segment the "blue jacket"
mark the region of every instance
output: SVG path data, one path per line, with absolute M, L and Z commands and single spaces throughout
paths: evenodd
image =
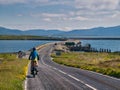
M 29 60 L 35 60 L 37 57 L 37 60 L 39 60 L 39 56 L 37 51 L 35 50 L 33 51 L 32 51 L 29 57 Z

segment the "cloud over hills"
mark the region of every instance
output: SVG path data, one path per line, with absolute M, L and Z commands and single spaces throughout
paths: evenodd
M 39 28 L 50 29 L 56 29 L 68 27 L 69 29 L 70 30 L 78 28 L 88 28 L 102 26 L 115 26 L 120 24 L 120 16 L 119 18 L 120 12 L 120 0 L 0 0 L 0 12 L 1 14 L 0 19 L 3 21 L 0 21 L 0 25 L 3 26 L 12 28 L 25 29 Z

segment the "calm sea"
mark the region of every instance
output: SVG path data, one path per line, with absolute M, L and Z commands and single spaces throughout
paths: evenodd
M 0 53 L 11 52 L 26 51 L 36 46 L 37 46 L 47 43 L 54 42 L 56 41 L 48 41 L 44 40 L 46 41 L 42 40 L 0 40 Z M 104 49 L 111 49 L 112 52 L 116 51 L 120 51 L 120 40 L 81 40 L 83 46 L 84 45 L 88 43 L 92 45 L 90 46 L 97 49 L 103 48 Z
M 47 43 L 54 42 L 56 41 L 52 41 L 40 40 L 0 40 L 0 53 L 12 52 L 25 51 L 29 50 L 34 47 L 37 46 Z
M 120 51 L 120 40 L 81 40 L 83 46 L 84 45 L 88 43 L 92 45 L 90 46 L 99 50 L 100 48 L 105 49 L 111 49 L 112 52 L 119 51 Z

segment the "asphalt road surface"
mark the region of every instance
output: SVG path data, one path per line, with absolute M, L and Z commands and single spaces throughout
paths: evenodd
M 39 51 L 39 54 L 41 58 L 39 61 L 38 74 L 34 79 L 28 72 L 28 76 L 25 85 L 25 90 L 120 90 L 120 79 L 118 79 L 110 77 L 104 75 L 89 71 L 65 66 L 57 64 L 58 63 L 53 62 L 50 56 L 50 54 L 52 50 L 53 45 L 50 45 L 43 48 Z

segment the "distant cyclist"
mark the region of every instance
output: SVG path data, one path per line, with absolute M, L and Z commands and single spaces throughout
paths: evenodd
M 31 60 L 31 75 L 33 72 L 33 68 L 38 66 L 38 64 L 39 56 L 37 51 L 35 47 L 34 47 L 31 52 L 29 56 L 29 60 Z M 36 67 L 35 69 L 36 71 L 36 75 L 38 71 Z

